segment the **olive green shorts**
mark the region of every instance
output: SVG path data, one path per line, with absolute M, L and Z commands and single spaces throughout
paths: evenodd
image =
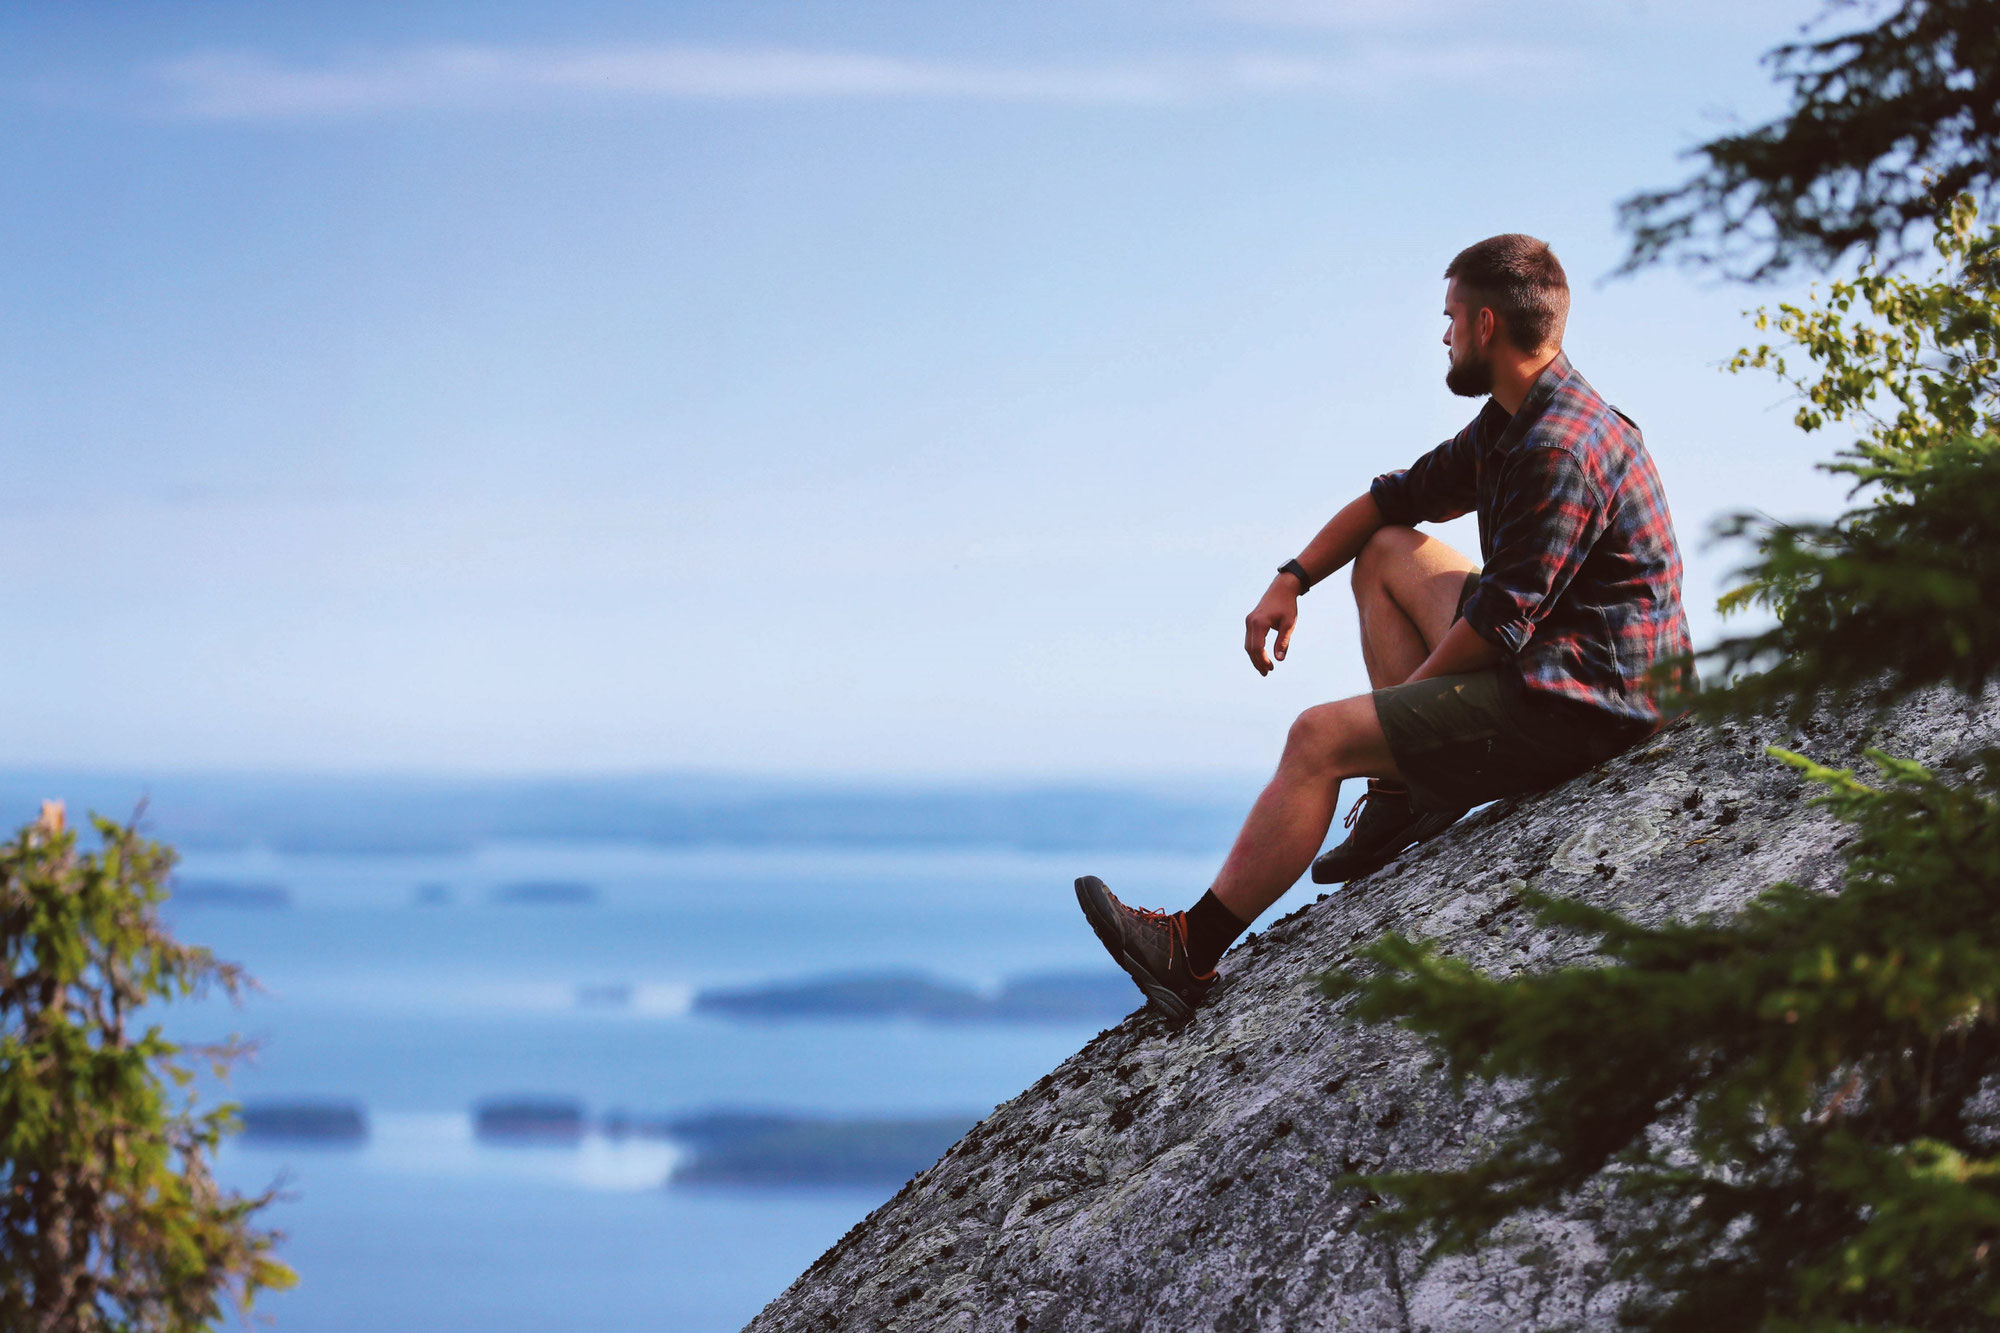
M 1433 678 L 1373 691 L 1376 710 L 1389 747 L 1418 806 L 1441 809 L 1461 808 L 1554 786 L 1625 750 L 1654 729 L 1650 724 L 1615 717 L 1582 705 L 1529 693 L 1516 672 L 1504 667 L 1471 673 Z M 1476 571 L 1468 576 L 1459 600 L 1459 614 L 1479 579 Z

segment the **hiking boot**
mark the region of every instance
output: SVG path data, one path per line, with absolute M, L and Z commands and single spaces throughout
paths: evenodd
M 1384 866 L 1410 846 L 1442 834 L 1466 812 L 1463 808 L 1438 811 L 1414 809 L 1408 790 L 1386 789 L 1371 780 L 1364 794 L 1349 811 L 1345 823 L 1350 835 L 1338 846 L 1320 855 L 1313 863 L 1310 876 L 1315 883 L 1341 883 L 1358 879 Z
M 1188 954 L 1185 914 L 1131 908 L 1122 903 L 1096 876 L 1085 876 L 1074 881 L 1079 904 L 1100 941 L 1146 996 L 1151 1009 L 1175 1022 L 1186 1022 L 1205 999 L 1218 977 L 1214 970 L 1201 975 L 1193 972 Z

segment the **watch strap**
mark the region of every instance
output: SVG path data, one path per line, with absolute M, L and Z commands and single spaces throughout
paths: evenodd
M 1314 582 L 1298 560 L 1294 558 L 1289 560 L 1279 567 L 1278 572 L 1291 574 L 1297 579 L 1301 586 L 1302 593 L 1310 590 Z

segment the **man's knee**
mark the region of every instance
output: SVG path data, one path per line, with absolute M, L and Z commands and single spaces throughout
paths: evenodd
M 1390 567 L 1408 560 L 1425 539 L 1415 528 L 1398 525 L 1383 525 L 1371 535 L 1358 554 L 1353 565 L 1353 582 L 1357 595 L 1362 595 L 1364 590 L 1383 586 Z
M 1370 723 L 1378 730 L 1372 697 L 1364 695 L 1307 708 L 1295 720 L 1288 735 L 1285 755 L 1288 763 L 1319 769 L 1351 769 L 1370 748 Z

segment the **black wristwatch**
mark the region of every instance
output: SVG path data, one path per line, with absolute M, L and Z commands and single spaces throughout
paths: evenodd
M 1313 581 L 1298 560 L 1294 559 L 1289 560 L 1279 567 L 1278 572 L 1291 574 L 1297 579 L 1301 586 L 1301 593 L 1309 591 L 1313 585 Z

